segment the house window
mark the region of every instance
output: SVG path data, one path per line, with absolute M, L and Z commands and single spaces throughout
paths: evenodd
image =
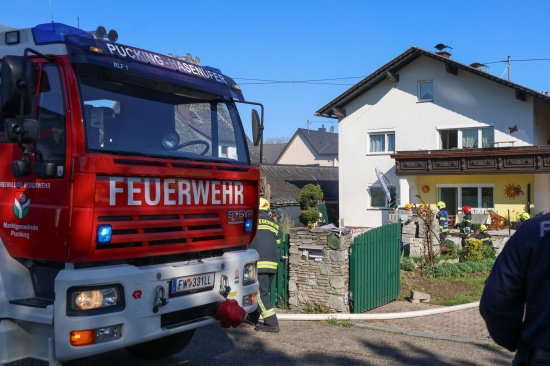
M 369 207 L 374 208 L 381 208 L 396 207 L 397 199 L 397 193 L 395 187 L 389 183 L 388 191 L 390 195 L 391 201 L 388 201 L 388 197 L 383 188 L 379 185 L 374 185 L 369 188 L 370 199 L 370 203 Z
M 494 207 L 493 192 L 493 187 L 459 187 L 459 195 L 461 204 L 462 207 L 467 205 L 472 207 L 483 208 L 490 208 Z
M 418 84 L 418 101 L 422 102 L 429 101 L 433 101 L 433 81 L 419 81 Z
M 370 207 L 375 208 L 384 208 L 388 207 L 388 204 L 386 195 L 382 187 L 376 186 L 371 186 L 369 190 L 370 196 Z
M 369 134 L 369 153 L 382 153 L 395 152 L 395 132 L 387 132 L 385 133 L 381 133 Z
M 466 148 L 483 148 L 492 147 L 492 143 L 494 140 L 494 130 L 493 126 L 488 128 L 474 128 L 452 129 L 439 130 L 440 142 L 440 149 L 450 149 L 457 148 L 461 149 Z
M 456 214 L 459 209 L 467 205 L 476 208 L 490 208 L 494 207 L 494 186 L 489 184 L 480 185 L 473 184 L 471 185 L 442 185 L 438 186 L 438 200 L 444 201 L 450 214 Z

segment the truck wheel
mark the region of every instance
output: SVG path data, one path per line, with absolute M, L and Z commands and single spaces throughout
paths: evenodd
M 151 360 L 157 360 L 171 356 L 183 350 L 189 343 L 192 339 L 196 330 L 192 330 L 168 336 L 158 339 L 131 346 L 125 348 L 127 352 L 128 352 L 134 356 L 139 358 Z

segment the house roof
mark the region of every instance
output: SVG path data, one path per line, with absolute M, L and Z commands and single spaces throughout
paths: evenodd
M 334 202 L 338 201 L 338 167 L 287 165 L 261 165 L 261 176 L 266 178 L 267 182 L 271 187 L 271 198 L 270 202 L 272 206 L 294 206 L 299 205 L 301 191 L 306 184 L 319 184 L 323 192 L 325 202 Z
M 304 139 L 308 141 L 315 150 L 318 155 L 333 155 L 338 154 L 338 134 L 334 132 L 327 132 L 326 128 L 322 127 L 317 130 L 310 130 L 306 129 L 298 128 L 296 134 L 300 134 Z
M 276 144 L 264 144 L 263 147 L 263 157 L 262 155 L 263 164 L 274 164 L 281 154 L 286 147 L 288 143 L 280 143 Z
M 289 148 L 291 144 L 295 141 L 298 136 L 301 136 L 314 150 L 317 155 L 322 156 L 338 155 L 338 134 L 334 132 L 327 132 L 324 126 L 317 130 L 313 130 L 298 128 L 296 132 L 293 136 L 290 141 L 281 152 L 275 161 L 278 161 Z
M 248 136 L 246 137 L 251 163 L 253 165 L 260 165 L 260 147 L 258 146 L 254 146 L 252 141 Z M 262 153 L 263 155 L 263 150 Z M 263 161 L 263 156 L 262 159 Z
M 422 56 L 428 57 L 441 62 L 448 68 L 449 72 L 457 71 L 458 69 L 463 70 L 503 85 L 539 99 L 550 104 L 550 96 L 534 90 L 509 81 L 488 73 L 484 71 L 453 60 L 438 53 L 433 52 L 416 47 L 411 47 L 403 53 L 392 60 L 327 104 L 317 111 L 316 115 L 332 118 L 336 118 L 343 115 L 341 110 L 352 101 L 386 79 L 392 79 L 398 71 L 417 59 Z
M 274 164 L 280 155 L 287 145 L 288 144 L 263 144 L 262 149 L 262 164 Z M 253 165 L 260 165 L 260 146 L 254 146 L 251 140 L 247 136 L 247 142 L 252 166 Z

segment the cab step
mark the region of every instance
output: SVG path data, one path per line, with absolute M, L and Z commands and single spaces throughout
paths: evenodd
M 23 298 L 25 299 L 21 299 L 9 300 L 9 303 L 16 305 L 20 305 L 25 306 L 40 308 L 46 308 L 50 305 L 54 305 L 54 300 L 41 298 Z

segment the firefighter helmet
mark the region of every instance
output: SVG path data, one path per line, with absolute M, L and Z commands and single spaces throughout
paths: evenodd
M 407 203 L 404 207 L 404 209 L 409 211 L 410 210 L 413 208 L 413 205 L 409 203 Z
M 259 207 L 260 210 L 266 210 L 266 211 L 270 209 L 270 206 L 269 201 L 268 201 L 264 198 L 260 198 L 260 202 Z
M 523 212 L 520 216 L 520 221 L 526 221 L 526 220 L 530 219 L 530 215 L 526 212 Z
M 484 224 L 480 225 L 480 231 L 482 231 L 482 232 L 486 230 L 487 230 L 487 229 L 486 225 L 482 225 Z
M 464 206 L 463 209 L 464 214 L 471 214 L 471 207 L 469 206 Z
M 438 203 L 437 201 L 436 207 L 441 210 L 441 209 L 446 208 L 446 206 L 444 202 L 443 201 L 439 201 Z

